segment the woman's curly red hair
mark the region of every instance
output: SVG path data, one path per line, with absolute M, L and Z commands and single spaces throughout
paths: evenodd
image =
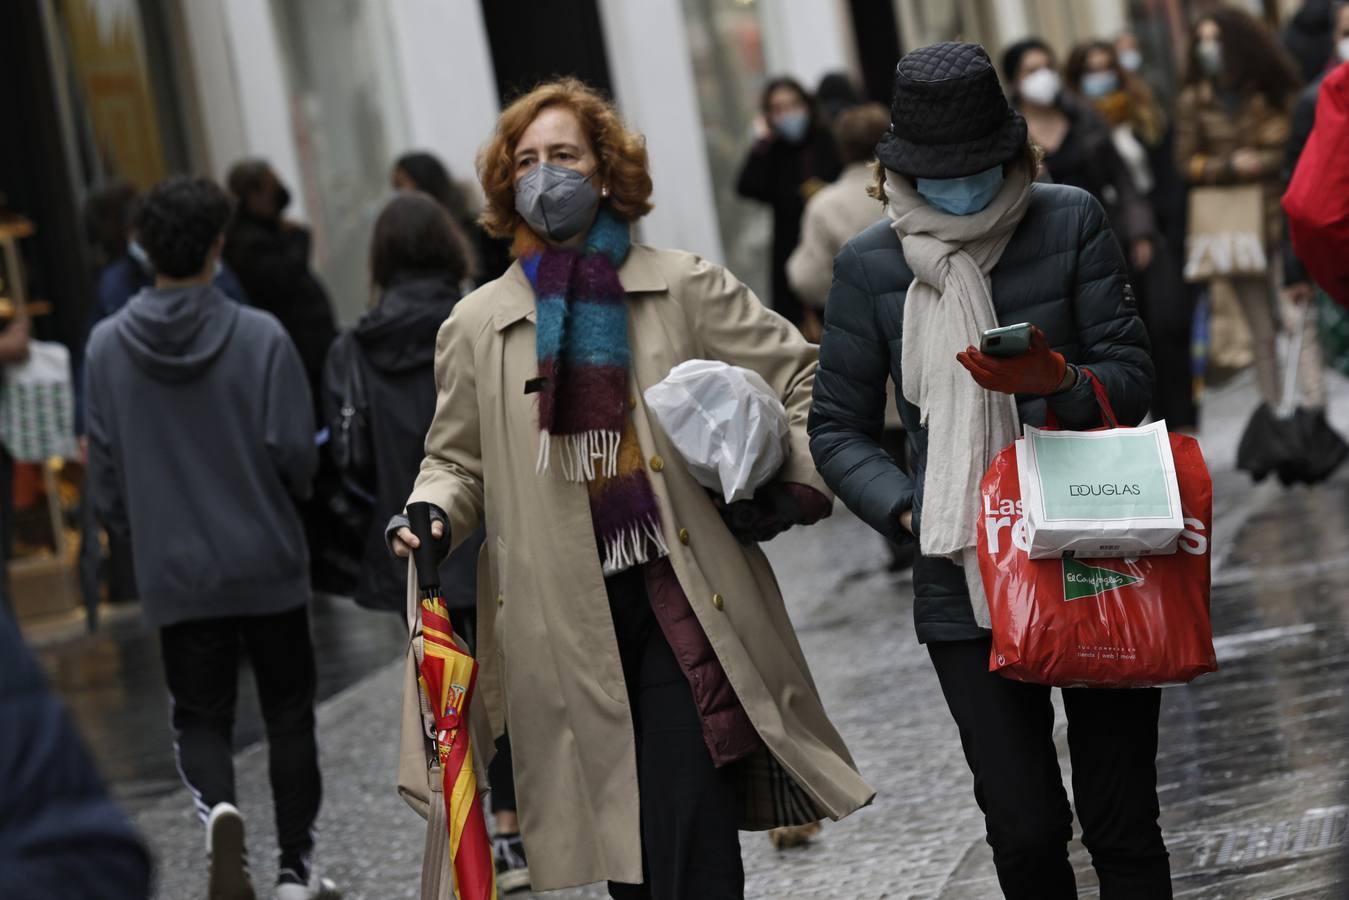
M 567 107 L 577 116 L 598 158 L 600 178 L 609 189 L 608 206 L 623 220 L 633 222 L 651 211 L 652 182 L 645 143 L 642 136 L 626 128 L 611 102 L 576 78 L 566 78 L 541 84 L 511 103 L 501 114 L 491 138 L 478 154 L 476 165 L 486 202 L 479 221 L 489 234 L 502 238 L 512 238 L 523 221 L 515 209 L 514 175 L 515 169 L 514 152 L 523 133 L 544 108 L 555 106 Z

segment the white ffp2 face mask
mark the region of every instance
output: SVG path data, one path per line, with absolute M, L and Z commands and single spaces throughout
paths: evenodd
M 1338 58 L 1344 63 L 1349 63 L 1349 36 L 1345 36 L 1338 41 L 1336 45 Z
M 1024 100 L 1040 106 L 1052 106 L 1057 99 L 1061 91 L 1061 80 L 1057 72 L 1048 67 L 1035 70 L 1020 81 L 1018 88 L 1020 95 Z

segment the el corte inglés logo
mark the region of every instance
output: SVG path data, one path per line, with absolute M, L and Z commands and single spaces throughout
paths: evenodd
M 1110 569 L 1089 565 L 1072 558 L 1064 557 L 1062 563 L 1065 601 L 1069 601 L 1098 596 L 1109 591 L 1137 585 L 1143 582 L 1143 578 Z

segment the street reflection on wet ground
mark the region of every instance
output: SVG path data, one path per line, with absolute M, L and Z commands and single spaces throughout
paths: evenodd
M 147 629 L 137 616 L 122 617 L 94 634 L 37 649 L 38 656 L 58 692 L 71 709 L 103 773 L 118 798 L 131 809 L 181 787 L 172 751 L 168 695 L 165 687 L 157 632 Z M 317 655 L 319 701 L 333 696 L 401 655 L 407 634 L 401 616 L 364 610 L 347 599 L 320 595 L 313 601 L 311 623 Z M 261 712 L 246 661 L 241 661 L 241 677 L 234 743 L 239 750 L 264 737 Z
M 1257 489 L 1251 498 L 1254 506 L 1230 553 L 1216 563 L 1213 616 L 1221 672 L 1165 694 L 1159 767 L 1163 819 L 1172 852 L 1179 897 L 1349 897 L 1349 875 L 1345 868 L 1349 811 L 1349 595 L 1349 482 L 1341 480 L 1315 489 Z
M 1205 450 L 1215 471 L 1213 624 L 1221 671 L 1164 692 L 1158 764 L 1163 829 L 1171 852 L 1176 897 L 1326 900 L 1349 897 L 1349 571 L 1349 466 L 1331 483 L 1312 489 L 1257 485 L 1230 469 L 1236 434 L 1254 402 L 1248 384 L 1239 394 L 1215 395 L 1206 407 Z M 778 854 L 760 834 L 743 834 L 748 899 L 847 898 L 982 900 L 1000 895 L 956 732 L 926 655 L 913 637 L 910 576 L 886 573 L 880 538 L 842 509 L 815 528 L 795 529 L 766 546 L 826 707 L 878 797 L 874 805 L 826 829 L 812 846 Z M 319 736 L 326 781 L 319 858 L 352 898 L 416 898 L 423 825 L 393 790 L 403 625 L 397 615 L 368 613 L 343 600 L 322 598 L 315 602 L 314 626 L 320 673 Z M 128 803 L 157 855 L 160 898 L 193 897 L 203 863 L 200 834 L 174 768 L 157 640 L 137 622 L 123 621 L 91 637 L 39 650 L 58 689 L 72 708 L 114 790 Z M 267 879 L 272 832 L 265 752 L 256 747 L 238 757 L 239 805 L 249 811 L 255 872 Z M 249 678 L 242 681 L 237 747 L 256 742 L 263 733 Z M 1082 896 L 1097 896 L 1087 851 L 1075 840 L 1072 855 Z M 1336 382 L 1336 426 L 1349 432 L 1349 386 Z M 604 897 L 603 889 L 592 887 L 546 895 L 559 899 Z M 1070 771 L 1061 703 L 1057 725 L 1065 781 Z
M 1349 678 L 1349 480 L 1288 491 L 1271 484 L 1252 487 L 1244 475 L 1228 472 L 1215 475 L 1219 537 L 1215 544 L 1212 611 L 1219 672 L 1164 691 L 1158 757 L 1159 796 L 1176 897 L 1326 900 L 1349 897 Z M 988 848 L 979 841 L 938 895 L 950 900 L 998 895 Z M 1086 849 L 1076 840 L 1072 850 L 1080 892 L 1095 896 L 1096 880 Z M 1060 763 L 1066 775 L 1070 770 L 1062 705 L 1057 702 Z

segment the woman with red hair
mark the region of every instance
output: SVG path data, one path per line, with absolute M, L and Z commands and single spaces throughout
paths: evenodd
M 771 569 L 757 542 L 830 514 L 830 497 L 810 457 L 806 428 L 817 350 L 722 267 L 688 254 L 633 243 L 631 226 L 649 211 L 652 186 L 643 140 L 625 128 L 610 103 L 574 79 L 539 86 L 506 109 L 477 164 L 487 203 L 481 222 L 491 234 L 513 239 L 516 261 L 504 275 L 463 299 L 439 332 L 436 365 L 438 400 L 421 471 L 409 502 L 428 502 L 440 511 L 434 532 L 453 546 L 485 521 L 488 535 L 479 574 L 480 684 L 495 732 L 511 734 L 521 828 L 535 891 L 606 880 L 614 898 L 742 898 L 744 877 L 737 832 L 838 819 L 873 798 L 823 708 Z M 643 392 L 680 363 L 698 357 L 753 369 L 774 390 L 790 415 L 789 450 L 777 477 L 748 500 L 719 505 L 693 477 L 644 404 Z M 390 526 L 395 552 L 405 557 L 418 541 L 397 517 Z

